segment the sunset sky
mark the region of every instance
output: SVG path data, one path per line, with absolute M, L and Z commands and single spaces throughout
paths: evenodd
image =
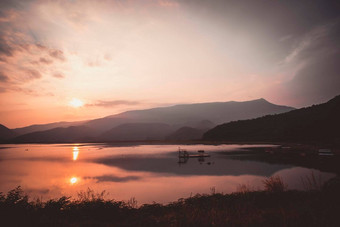
M 240 101 L 263 98 L 273 103 L 301 107 L 323 102 L 340 94 L 340 13 L 340 4 L 338 0 L 170 0 L 45 0 L 0 0 L 0 123 L 12 128 L 41 123 L 82 120 L 102 117 L 133 109 L 139 109 L 184 103 L 224 101 Z

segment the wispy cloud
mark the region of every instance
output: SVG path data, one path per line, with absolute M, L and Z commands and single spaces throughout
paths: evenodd
M 9 77 L 0 72 L 0 82 L 4 83 L 9 81 Z
M 289 63 L 291 62 L 298 57 L 301 53 L 317 43 L 322 39 L 327 36 L 332 25 L 326 24 L 328 25 L 318 26 L 311 31 L 304 35 L 301 40 L 296 46 L 288 55 L 285 59 L 285 63 Z
M 85 106 L 94 107 L 114 107 L 122 105 L 128 105 L 130 106 L 142 104 L 138 101 L 122 100 L 115 100 L 107 101 L 99 100 L 93 103 L 88 104 Z
M 2 87 L 0 87 L 0 93 L 4 93 L 8 90 L 6 88 Z
M 40 72 L 34 69 L 25 69 L 24 71 L 25 75 L 26 73 L 25 80 L 29 81 L 31 80 L 38 79 L 42 78 L 42 76 Z
M 291 69 L 296 68 L 293 72 L 289 79 L 280 85 L 281 87 L 272 88 L 282 95 L 280 96 L 292 100 L 293 105 L 298 106 L 305 106 L 314 104 L 324 102 L 332 98 L 336 95 L 340 94 L 340 66 L 337 61 L 340 57 L 340 50 L 338 45 L 338 41 L 340 38 L 340 20 L 338 19 L 322 25 L 317 25 L 305 34 L 301 36 L 300 40 L 283 62 L 286 67 Z
M 53 63 L 53 61 L 47 58 L 41 57 L 39 60 L 41 63 L 46 64 L 48 65 Z
M 59 50 L 50 50 L 49 53 L 50 56 L 56 59 L 58 59 L 62 61 L 65 61 L 66 59 L 64 55 L 63 51 Z
M 87 177 L 84 178 L 87 179 L 94 179 L 98 182 L 125 182 L 138 180 L 141 178 L 138 176 L 127 176 L 123 177 L 112 175 L 102 175 L 104 176 Z
M 58 72 L 56 72 L 52 74 L 53 77 L 61 79 L 66 77 L 62 74 L 63 73 Z

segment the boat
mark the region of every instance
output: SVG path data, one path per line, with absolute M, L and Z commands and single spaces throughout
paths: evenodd
M 329 149 L 319 149 L 318 152 L 319 155 L 322 156 L 333 156 L 334 155 L 332 151 Z
M 198 150 L 197 154 L 193 154 L 188 152 L 187 150 L 179 148 L 178 151 L 178 157 L 181 158 L 195 158 L 210 157 L 210 155 L 205 153 L 204 150 Z

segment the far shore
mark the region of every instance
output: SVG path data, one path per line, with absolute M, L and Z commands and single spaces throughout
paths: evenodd
M 84 141 L 80 140 L 78 141 L 66 141 L 44 142 L 17 143 L 9 142 L 11 143 L 5 142 L 0 142 L 0 144 L 105 144 L 109 146 L 126 146 L 149 145 L 209 145 L 233 145 L 231 144 L 240 145 L 272 145 L 288 147 L 295 148 L 302 148 L 317 151 L 318 149 L 325 148 L 332 149 L 338 154 L 340 154 L 340 144 L 336 143 L 326 143 L 309 141 L 309 142 L 302 141 L 300 142 L 270 141 L 246 141 L 248 140 L 240 141 L 217 141 L 195 140 L 185 140 L 187 141 L 179 140 L 148 140 L 126 141 L 104 141 L 88 140 Z
M 77 140 L 73 141 L 64 141 L 42 142 L 27 142 L 29 143 L 23 142 L 1 141 L 0 144 L 72 144 L 76 143 L 85 144 L 87 143 L 92 144 L 100 143 L 101 144 L 105 143 L 106 144 L 161 144 L 159 145 L 166 144 L 198 144 L 211 145 L 234 144 L 265 144 L 272 145 L 295 144 L 300 144 L 317 145 L 321 146 L 329 143 L 311 142 L 313 141 L 307 142 L 303 141 L 299 142 L 273 141 L 246 141 L 248 140 L 240 141 L 234 141 L 226 140 L 222 141 L 194 140 L 123 140 L 119 141 L 97 140 Z

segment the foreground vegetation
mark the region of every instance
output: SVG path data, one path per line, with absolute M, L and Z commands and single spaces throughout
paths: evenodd
M 287 191 L 286 186 L 279 177 L 273 177 L 264 181 L 265 191 L 253 191 L 249 186 L 240 185 L 237 193 L 227 194 L 212 193 L 208 195 L 198 195 L 165 205 L 157 204 L 147 204 L 137 207 L 134 198 L 127 202 L 103 199 L 105 193 L 97 194 L 90 190 L 79 193 L 78 199 L 72 200 L 69 196 L 43 202 L 39 200 L 31 202 L 19 186 L 5 194 L 0 194 L 0 206 L 1 226 L 338 226 L 340 216 L 340 179 L 335 177 L 322 186 L 318 185 L 311 177 L 307 183 L 307 191 Z

